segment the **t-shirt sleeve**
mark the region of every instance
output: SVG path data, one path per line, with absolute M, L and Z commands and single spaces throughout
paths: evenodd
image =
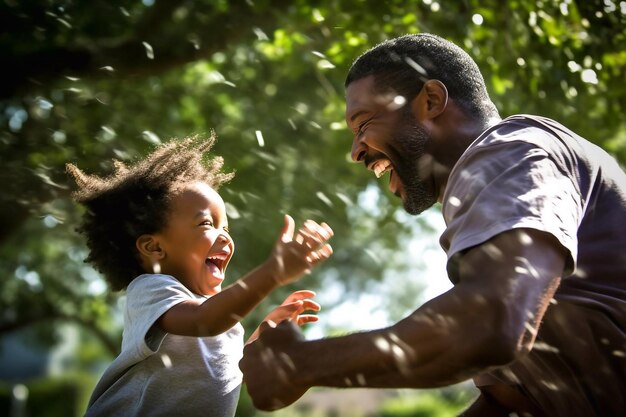
M 157 351 L 159 346 L 166 334 L 154 324 L 165 312 L 179 303 L 193 298 L 192 293 L 171 275 L 147 274 L 137 277 L 128 288 L 126 300 L 126 311 L 124 335 L 124 344 L 128 343 L 131 348 L 138 349 L 141 356 L 147 356 Z
M 574 270 L 577 253 L 577 230 L 583 210 L 580 193 L 573 178 L 545 149 L 521 141 L 517 142 L 498 143 L 471 149 L 462 159 L 451 175 L 442 205 L 442 210 L 447 226 L 439 241 L 446 252 L 449 262 L 456 254 L 478 245 L 503 232 L 518 228 L 529 228 L 547 232 L 554 236 L 569 253 L 569 259 L 566 266 L 566 276 Z

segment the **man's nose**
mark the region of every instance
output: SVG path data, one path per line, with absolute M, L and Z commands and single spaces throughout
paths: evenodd
M 361 162 L 367 153 L 367 146 L 363 142 L 361 138 L 357 135 L 353 140 L 352 144 L 351 155 L 353 162 Z

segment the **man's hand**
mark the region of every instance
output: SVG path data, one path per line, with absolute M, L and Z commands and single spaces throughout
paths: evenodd
M 243 379 L 255 407 L 261 410 L 270 411 L 285 407 L 296 401 L 307 391 L 308 387 L 298 387 L 293 384 L 292 377 L 297 371 L 293 362 L 286 352 L 295 349 L 295 345 L 305 339 L 296 324 L 290 321 L 285 321 L 274 328 L 267 322 L 261 323 L 259 339 L 245 346 L 243 358 L 238 364 L 243 373 Z

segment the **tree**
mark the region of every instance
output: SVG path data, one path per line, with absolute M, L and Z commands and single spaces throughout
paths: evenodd
M 367 211 L 355 204 L 362 189 L 376 179 L 346 162 L 351 137 L 343 121 L 343 79 L 352 60 L 365 49 L 386 38 L 410 32 L 434 32 L 464 46 L 482 67 L 491 93 L 503 115 L 520 112 L 542 114 L 559 119 L 626 162 L 623 73 L 626 62 L 626 10 L 610 1 L 596 2 L 477 1 L 365 1 L 361 0 L 277 1 L 119 1 L 114 4 L 105 1 L 35 0 L 27 2 L 5 1 L 0 7 L 0 47 L 6 64 L 0 94 L 0 152 L 4 168 L 0 176 L 4 188 L 0 200 L 1 296 L 0 334 L 51 320 L 69 320 L 90 329 L 113 354 L 118 346 L 119 328 L 110 326 L 111 309 L 115 309 L 116 297 L 105 292 L 98 274 L 82 262 L 86 249 L 74 231 L 80 211 L 70 201 L 64 162 L 74 162 L 89 172 L 106 173 L 113 158 L 133 160 L 160 140 L 216 130 L 219 139 L 215 151 L 238 176 L 223 189 L 238 249 L 228 275 L 233 278 L 263 260 L 278 232 L 283 211 L 293 214 L 299 222 L 308 217 L 328 221 L 336 231 L 334 259 L 306 280 L 306 287 L 320 287 L 328 276 L 340 278 L 347 288 L 358 289 L 387 273 L 408 267 L 400 258 L 395 265 L 375 261 L 363 249 L 378 253 L 380 261 L 397 251 L 412 232 L 408 224 L 397 221 L 398 204 L 383 191 L 375 211 Z M 53 336 L 54 326 L 42 326 L 42 336 Z

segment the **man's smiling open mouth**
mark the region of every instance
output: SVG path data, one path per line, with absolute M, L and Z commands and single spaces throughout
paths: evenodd
M 377 178 L 381 178 L 384 174 L 385 173 L 393 170 L 393 167 L 390 160 L 388 159 L 379 159 L 369 166 L 368 169 L 372 170 L 375 174 Z
M 390 174 L 388 186 L 390 191 L 396 196 L 401 197 L 399 179 L 396 173 L 391 161 L 387 158 L 382 158 L 373 162 L 366 167 L 370 170 L 373 171 L 377 178 L 381 178 L 385 173 L 389 172 Z

